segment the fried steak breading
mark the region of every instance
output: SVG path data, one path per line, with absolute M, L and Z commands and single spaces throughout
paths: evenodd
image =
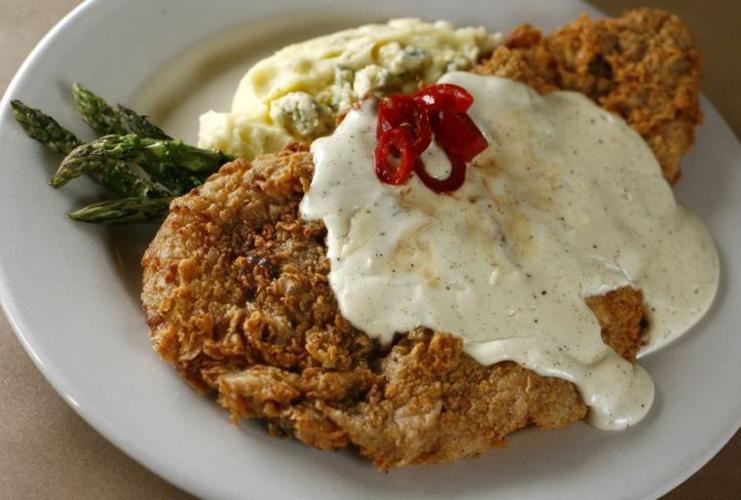
M 702 119 L 699 103 L 700 57 L 688 30 L 678 17 L 657 9 L 639 9 L 626 12 L 622 17 L 593 20 L 584 15 L 547 36 L 531 26 L 522 25 L 509 34 L 504 44 L 495 50 L 491 57 L 474 70 L 481 74 L 494 74 L 527 83 L 542 93 L 558 89 L 578 91 L 590 97 L 602 107 L 619 115 L 643 136 L 654 152 L 668 181 L 674 183 L 680 175 L 679 158 L 691 148 L 694 138 L 694 128 Z
M 254 162 L 238 161 L 226 166 L 201 187 L 173 202 L 171 212 L 143 258 L 144 284 L 142 297 L 155 349 L 196 388 L 217 394 L 219 402 L 230 411 L 235 422 L 242 418 L 263 418 L 271 433 L 290 435 L 311 446 L 328 450 L 353 446 L 383 469 L 401 465 L 443 462 L 479 455 L 493 446 L 504 446 L 504 436 L 531 423 L 544 428 L 560 428 L 584 418 L 588 410 L 573 384 L 557 378 L 542 377 L 510 361 L 483 367 L 463 352 L 460 338 L 422 328 L 398 336 L 393 345 L 384 348 L 342 318 L 328 281 L 329 263 L 326 258 L 325 229 L 321 222 L 301 220 L 297 206 L 309 186 L 313 171 L 311 154 L 298 148 L 257 158 Z M 631 360 L 640 342 L 645 315 L 641 292 L 626 287 L 587 302 L 599 319 L 605 341 Z

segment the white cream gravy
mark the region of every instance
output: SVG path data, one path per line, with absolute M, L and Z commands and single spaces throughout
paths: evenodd
M 375 145 L 375 103 L 370 101 L 348 114 L 333 135 L 313 142 L 312 149 L 316 168 L 312 184 L 300 207 L 306 219 L 322 219 L 326 226 L 331 285 L 343 316 L 371 336 L 388 343 L 394 334 L 422 326 L 462 337 L 465 351 L 484 365 L 511 360 L 542 374 L 573 381 L 590 408 L 589 421 L 600 429 L 621 429 L 636 423 L 649 411 L 655 391 L 646 370 L 623 359 L 602 341 L 599 324 L 584 299 L 628 285 L 643 291 L 650 316 L 649 338 L 643 351 L 654 351 L 690 329 L 710 307 L 718 284 L 719 264 L 711 234 L 695 216 L 677 204 L 648 145 L 623 120 L 605 111 L 580 93 L 554 92 L 542 97 L 526 85 L 501 78 L 454 72 L 439 80 L 465 87 L 475 98 L 469 113 L 486 137 L 490 146 L 469 165 L 465 185 L 450 195 L 435 194 L 414 177 L 404 186 L 383 185 L 374 174 L 372 155 Z M 429 170 L 442 176 L 449 166 L 443 152 L 433 144 L 423 156 Z

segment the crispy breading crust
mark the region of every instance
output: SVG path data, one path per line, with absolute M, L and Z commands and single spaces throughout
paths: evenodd
M 619 18 L 591 19 L 584 15 L 547 36 L 531 26 L 523 25 L 515 29 L 489 59 L 474 70 L 479 73 L 503 76 L 527 83 L 543 93 L 558 89 L 578 91 L 594 99 L 600 106 L 621 116 L 642 135 L 653 150 L 668 181 L 674 183 L 680 175 L 679 159 L 693 144 L 695 127 L 702 119 L 699 103 L 700 57 L 688 30 L 678 17 L 660 10 L 647 8 L 629 11 Z
M 443 462 L 479 455 L 493 446 L 504 446 L 504 436 L 531 423 L 544 428 L 562 427 L 584 418 L 588 410 L 573 384 L 560 379 L 540 376 L 511 362 L 482 367 L 463 352 L 459 338 L 421 328 L 398 337 L 390 348 L 384 349 L 341 317 L 329 284 L 323 223 L 302 221 L 297 208 L 314 172 L 309 152 L 289 150 L 260 157 L 251 164 L 241 160 L 226 166 L 201 187 L 173 202 L 170 214 L 143 258 L 144 284 L 142 297 L 155 349 L 195 387 L 216 393 L 221 404 L 230 410 L 235 422 L 244 417 L 265 419 L 271 432 L 290 435 L 309 445 L 328 450 L 353 446 L 383 469 L 401 465 Z M 604 339 L 630 358 L 639 344 L 645 313 L 640 292 L 626 288 L 588 301 L 604 329 Z

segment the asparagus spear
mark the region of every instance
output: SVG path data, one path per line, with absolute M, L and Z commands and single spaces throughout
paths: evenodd
M 98 182 L 112 191 L 115 195 L 125 197 L 139 196 L 146 197 L 153 197 L 172 196 L 179 193 L 156 181 L 152 180 L 150 176 L 137 165 L 128 162 L 117 160 L 105 160 L 97 162 L 93 159 L 94 171 L 90 172 Z
M 169 140 L 171 137 L 167 135 L 164 131 L 149 121 L 147 117 L 136 112 L 118 103 L 116 109 L 121 123 L 128 133 L 148 138 Z
M 73 149 L 82 144 L 80 140 L 71 132 L 64 128 L 50 116 L 37 109 L 27 106 L 19 100 L 13 100 L 11 103 L 16 121 L 30 137 L 38 141 L 53 151 L 65 155 L 69 154 Z
M 78 83 L 73 84 L 73 97 L 78 110 L 86 124 L 87 124 L 100 135 L 113 134 L 126 134 L 126 129 L 122 123 L 119 115 L 106 101 L 95 94 Z
M 151 198 L 139 197 L 129 197 L 113 200 L 109 200 L 86 206 L 69 213 L 68 217 L 74 220 L 83 222 L 116 225 L 134 223 L 141 223 L 160 222 L 167 213 L 172 197 Z
M 52 186 L 58 187 L 85 173 L 98 170 L 102 163 L 115 160 L 124 161 L 137 164 L 155 179 L 171 189 L 176 189 L 182 192 L 200 183 L 223 164 L 231 160 L 231 157 L 219 152 L 197 148 L 176 140 L 162 140 L 143 138 L 133 135 L 109 135 L 77 148 L 64 159 L 51 181 Z M 182 169 L 189 171 L 184 173 Z
M 133 134 L 148 138 L 161 139 L 172 139 L 168 135 L 144 116 L 120 104 L 115 107 L 110 106 L 106 101 L 78 83 L 73 85 L 73 96 L 78 110 L 87 124 L 101 135 L 114 134 L 120 135 Z
M 115 195 L 124 197 L 139 196 L 149 197 L 170 196 L 180 193 L 161 183 L 152 180 L 149 175 L 137 165 L 121 160 L 102 158 L 89 158 L 84 165 L 84 172 L 92 176 L 98 183 L 111 190 Z M 55 174 L 49 183 L 54 187 L 61 186 Z

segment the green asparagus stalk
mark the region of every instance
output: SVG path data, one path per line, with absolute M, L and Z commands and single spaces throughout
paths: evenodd
M 109 105 L 106 101 L 78 83 L 73 85 L 73 96 L 78 110 L 87 124 L 101 135 L 116 134 L 116 135 L 133 134 L 147 138 L 162 139 L 166 140 L 171 139 L 164 131 L 152 123 L 147 117 L 119 104 L 115 108 Z
M 121 124 L 127 133 L 136 135 L 147 138 L 168 140 L 173 139 L 161 129 L 152 123 L 147 117 L 136 112 L 118 103 L 116 108 Z
M 180 193 L 175 191 L 160 183 L 151 179 L 151 177 L 136 164 L 118 160 L 105 160 L 98 162 L 92 160 L 93 165 L 90 172 L 99 183 L 112 191 L 115 195 L 123 197 L 155 197 L 172 196 Z
M 69 218 L 77 221 L 111 225 L 117 225 L 133 223 L 153 223 L 160 222 L 167 214 L 172 197 L 151 198 L 137 197 L 129 197 L 113 200 L 108 200 L 83 207 L 68 214 Z
M 53 151 L 65 155 L 69 154 L 72 150 L 82 144 L 80 140 L 71 132 L 64 128 L 50 116 L 37 109 L 27 106 L 19 100 L 13 100 L 11 103 L 16 121 L 30 137 L 38 141 Z
M 133 135 L 109 135 L 77 148 L 64 159 L 51 181 L 52 186 L 58 187 L 85 173 L 98 170 L 103 163 L 116 160 L 137 164 L 152 176 L 155 180 L 172 189 L 188 189 L 194 185 L 184 186 L 183 183 L 198 185 L 209 175 L 217 170 L 222 164 L 231 161 L 231 157 L 220 152 L 202 149 L 185 144 L 181 141 L 149 139 Z M 183 175 L 182 169 L 189 171 Z
M 73 96 L 76 106 L 84 121 L 95 131 L 100 135 L 115 134 L 123 135 L 127 133 L 118 113 L 106 101 L 95 94 L 78 83 L 73 84 Z

